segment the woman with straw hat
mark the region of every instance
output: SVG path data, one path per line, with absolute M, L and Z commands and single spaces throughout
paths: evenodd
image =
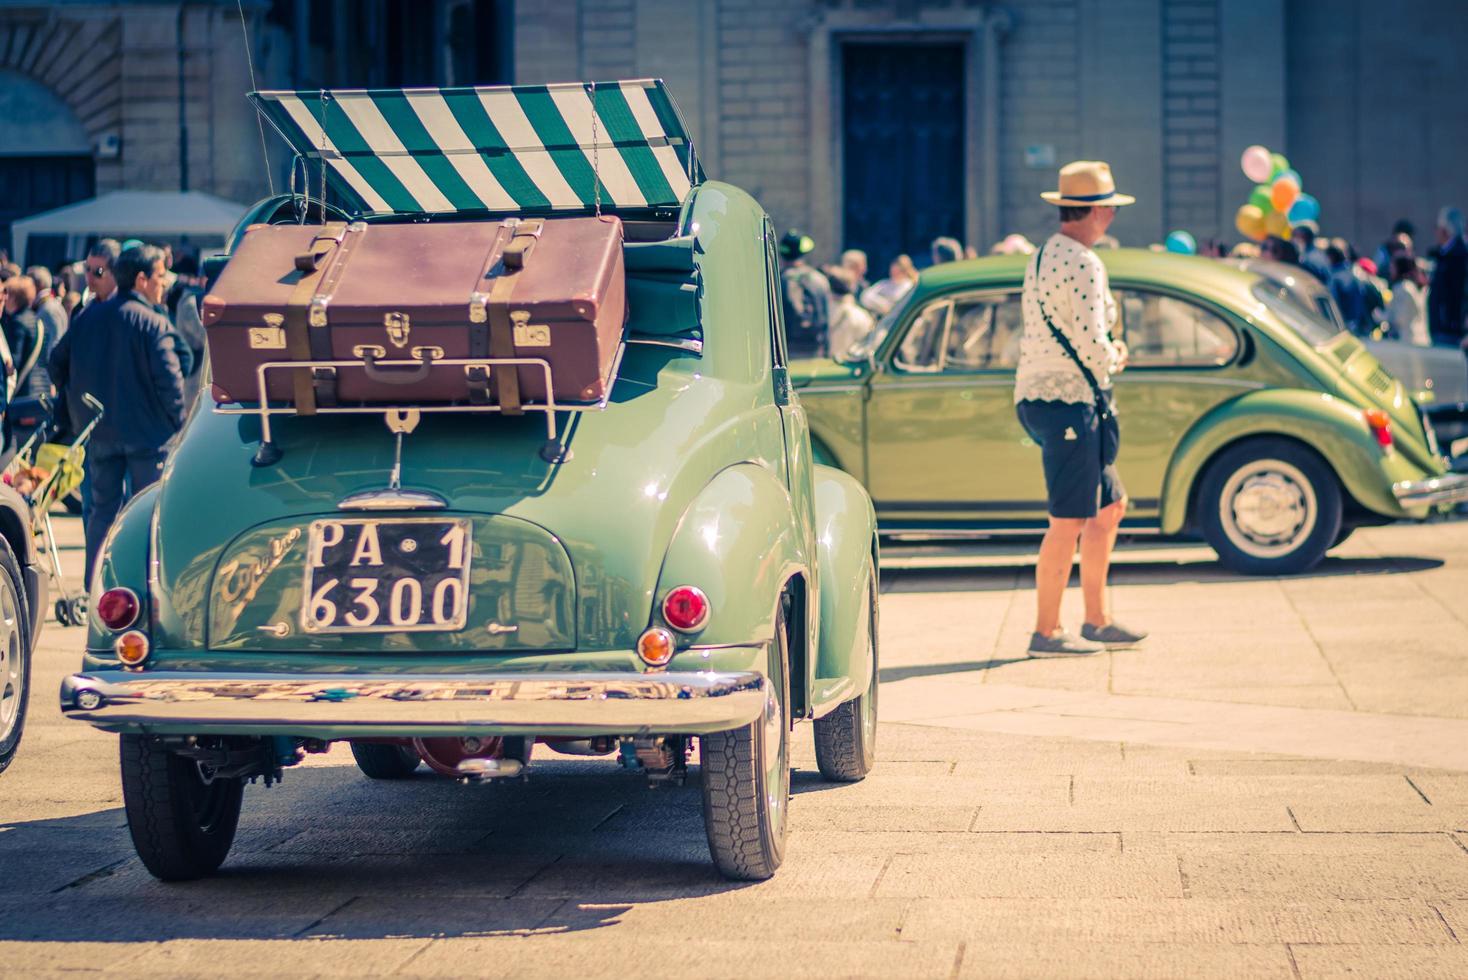
M 1060 230 L 1040 246 L 1025 275 L 1022 300 L 1024 322 L 1014 398 L 1019 421 L 1041 449 L 1048 496 L 1049 527 L 1040 548 L 1036 566 L 1037 620 L 1028 651 L 1032 657 L 1083 656 L 1138 644 L 1147 634 L 1124 627 L 1111 619 L 1106 598 L 1106 577 L 1127 498 L 1115 465 L 1119 434 L 1111 389 L 1112 376 L 1123 369 L 1128 355 L 1124 344 L 1110 336 L 1117 314 L 1104 266 L 1092 247 L 1106 232 L 1118 207 L 1134 203 L 1134 197 L 1118 193 L 1108 164 L 1096 161 L 1078 161 L 1061 168 L 1057 190 L 1042 193 L 1043 199 L 1059 208 Z M 1079 542 L 1085 617 L 1079 638 L 1060 627 L 1060 606 Z

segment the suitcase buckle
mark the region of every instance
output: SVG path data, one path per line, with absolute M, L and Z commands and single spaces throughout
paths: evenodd
M 322 297 L 314 297 L 311 302 L 308 318 L 309 327 L 324 327 L 328 325 L 327 312 L 328 299 Z
M 445 358 L 445 352 L 443 348 L 438 346 L 424 345 L 411 348 L 410 353 L 411 357 L 416 360 L 426 361 L 441 360 Z
M 367 344 L 354 345 L 352 349 L 353 356 L 362 359 L 385 359 L 387 352 L 385 348 L 379 345 Z
M 487 307 L 489 299 L 488 295 L 482 292 L 473 292 L 469 300 L 469 322 L 474 323 L 487 323 Z

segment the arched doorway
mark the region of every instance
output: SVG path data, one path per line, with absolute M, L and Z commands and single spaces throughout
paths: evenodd
M 11 251 L 10 225 L 14 220 L 94 196 L 95 190 L 95 163 L 86 131 L 71 109 L 49 88 L 24 74 L 0 68 L 0 172 L 0 250 Z M 11 255 L 12 261 L 50 266 L 79 257 L 65 255 L 65 239 L 54 240 L 47 236 L 35 236 L 29 239 L 26 256 Z

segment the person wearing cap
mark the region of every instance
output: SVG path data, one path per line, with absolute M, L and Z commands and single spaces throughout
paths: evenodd
M 779 241 L 779 253 L 782 261 L 781 284 L 783 314 L 788 353 L 791 358 L 823 356 L 826 347 L 832 301 L 830 284 L 823 274 L 806 263 L 805 256 L 814 250 L 814 240 L 796 230 L 790 230 Z
M 1058 190 L 1042 193 L 1043 199 L 1059 208 L 1060 230 L 1039 247 L 1025 274 L 1022 296 L 1023 327 L 1014 398 L 1019 421 L 1041 451 L 1048 499 L 1049 527 L 1040 547 L 1036 567 L 1037 617 L 1028 652 L 1033 657 L 1083 656 L 1138 644 L 1147 634 L 1121 626 L 1110 617 L 1105 584 L 1117 533 L 1127 503 L 1113 454 L 1120 438 L 1110 400 L 1112 377 L 1126 365 L 1126 345 L 1110 336 L 1117 314 L 1105 267 L 1092 247 L 1106 232 L 1118 207 L 1134 203 L 1134 197 L 1118 193 L 1108 164 L 1081 160 L 1060 169 Z M 1078 637 L 1061 628 L 1059 612 L 1079 542 L 1085 618 Z

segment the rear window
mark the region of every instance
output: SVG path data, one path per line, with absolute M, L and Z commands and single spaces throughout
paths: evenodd
M 1324 293 L 1324 303 L 1312 303 L 1310 297 L 1262 277 L 1253 287 L 1253 294 L 1283 322 L 1314 347 L 1326 346 L 1343 332 L 1343 328 L 1333 316 L 1334 308 L 1328 293 Z

